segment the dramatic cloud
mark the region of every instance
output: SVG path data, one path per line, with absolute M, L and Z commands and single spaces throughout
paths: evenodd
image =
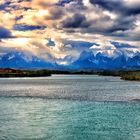
M 77 14 L 73 15 L 73 16 L 69 18 L 64 21 L 63 26 L 65 28 L 77 28 L 82 27 L 80 28 L 84 27 L 82 28 L 87 27 L 87 29 L 89 25 L 88 24 L 87 22 L 86 24 L 86 19 L 84 15 L 78 14 Z
M 113 55 L 114 51 L 122 49 L 136 52 L 140 52 L 140 2 L 137 0 L 0 0 L 0 46 L 4 48 L 12 48 L 12 50 L 16 50 L 32 54 L 42 58 L 46 60 L 54 61 L 58 63 L 65 64 L 71 63 L 77 59 L 83 51 L 91 51 L 94 53 L 101 52 L 109 55 Z
M 12 38 L 11 32 L 7 29 L 3 27 L 0 27 L 0 39 L 7 38 Z
M 135 1 L 131 0 L 90 0 L 90 1 L 93 5 L 97 5 L 105 9 L 110 11 L 114 11 L 125 15 L 135 15 L 140 13 L 140 2 L 137 1 L 139 0 L 133 0 Z

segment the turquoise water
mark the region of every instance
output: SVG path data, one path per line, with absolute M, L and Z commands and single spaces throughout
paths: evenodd
M 110 77 L 86 76 L 60 76 L 56 75 L 48 78 L 4 79 L 0 79 L 0 140 L 69 140 L 140 140 L 140 101 L 139 103 L 140 95 L 140 86 L 139 82 L 135 82 L 123 81 L 118 78 Z

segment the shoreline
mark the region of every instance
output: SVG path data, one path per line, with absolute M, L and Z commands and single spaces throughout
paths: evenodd
M 0 78 L 20 78 L 37 77 L 49 77 L 53 75 L 54 74 L 72 75 L 90 75 L 107 76 L 120 77 L 120 79 L 130 81 L 140 81 L 140 70 L 131 71 L 125 70 L 121 70 L 117 71 L 113 70 L 109 70 L 93 71 L 71 71 L 49 70 L 44 69 L 40 70 L 23 70 L 7 68 L 0 68 Z

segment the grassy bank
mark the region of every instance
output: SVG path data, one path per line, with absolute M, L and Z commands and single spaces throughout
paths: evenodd
M 18 70 L 18 72 L 0 72 L 0 77 L 38 77 L 47 76 L 51 76 L 51 73 L 49 71 L 45 70 Z
M 4 71 L 0 72 L 0 77 L 36 77 L 51 76 L 53 74 L 74 74 L 78 75 L 76 74 L 83 75 L 81 74 L 86 75 L 86 74 L 90 75 L 88 74 L 94 75 L 111 76 L 117 76 L 121 77 L 121 79 L 127 80 L 131 80 L 140 81 L 140 71 L 125 71 L 127 70 L 121 71 L 116 71 L 112 70 L 111 72 L 111 70 L 107 71 L 109 70 L 93 71 L 67 71 L 51 70 L 23 70 L 7 69 L 9 70 L 7 71 L 12 70 L 12 72 L 8 72 Z
M 118 76 L 122 78 L 120 79 L 127 80 L 136 81 L 140 81 L 140 71 L 128 71 L 124 70 L 126 71 L 106 71 L 98 72 L 97 71 L 98 75 L 107 76 Z
M 124 71 L 121 75 L 121 79 L 135 81 L 140 81 L 140 71 L 129 71 L 125 72 L 124 74 Z

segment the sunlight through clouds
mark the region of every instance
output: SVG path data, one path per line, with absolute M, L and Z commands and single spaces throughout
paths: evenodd
M 140 34 L 140 29 L 139 25 L 140 15 L 140 9 L 138 5 L 140 4 L 137 0 L 128 0 L 130 1 L 122 0 L 115 1 L 109 0 L 80 0 L 32 0 L 0 0 L 0 31 L 5 33 L 5 36 L 0 34 L 0 45 L 2 48 L 9 47 L 13 49 L 19 48 L 24 52 L 28 51 L 34 55 L 40 58 L 47 59 L 48 53 L 53 59 L 49 61 L 55 61 L 56 63 L 63 64 L 73 63 L 77 59 L 78 59 L 83 51 L 91 51 L 96 54 L 94 50 L 98 49 L 98 52 L 104 53 L 110 57 L 116 54 L 116 51 L 120 52 L 120 49 L 116 48 L 111 42 L 118 42 L 122 44 L 127 44 L 132 46 L 132 48 L 128 47 L 127 50 L 132 51 L 135 53 L 140 51 L 140 40 L 139 42 Z M 73 41 L 83 41 L 89 43 L 95 43 L 99 46 L 90 46 L 92 49 L 87 48 L 83 46 L 77 46 L 77 48 L 72 45 Z M 48 43 L 48 39 L 53 42 Z M 67 46 L 72 46 L 69 50 Z M 65 43 L 69 41 L 69 45 Z M 134 45 L 138 48 L 133 48 Z

